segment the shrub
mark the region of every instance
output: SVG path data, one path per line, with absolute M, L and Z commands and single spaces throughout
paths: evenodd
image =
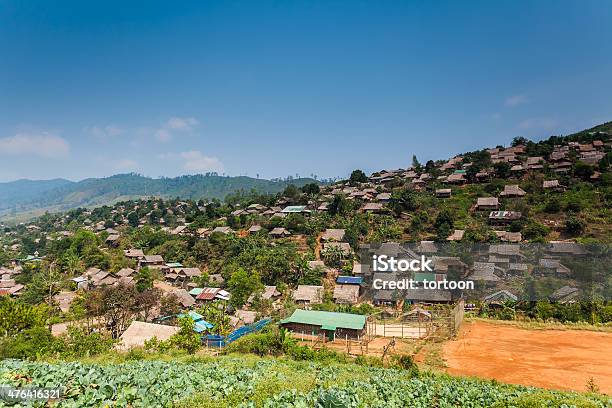
M 542 224 L 535 221 L 530 221 L 523 229 L 523 238 L 530 240 L 536 240 L 544 238 L 550 232 L 549 228 Z
M 544 210 L 546 213 L 556 213 L 560 211 L 561 209 L 561 204 L 558 198 L 557 197 L 553 197 L 548 200 L 547 201 L 545 205 Z
M 418 373 L 418 368 L 412 356 L 405 354 L 401 354 L 403 355 L 395 356 L 395 357 L 393 362 L 395 366 L 404 370 L 408 370 L 414 373 Z
M 571 235 L 579 235 L 583 233 L 585 228 L 583 223 L 578 219 L 574 217 L 570 217 L 566 220 L 564 228 L 565 232 Z
M 191 353 L 195 352 L 201 345 L 200 338 L 198 334 L 194 332 L 194 321 L 188 317 L 179 318 L 179 324 L 180 330 L 169 339 L 172 345 L 176 347 L 187 351 Z
M 55 349 L 55 345 L 56 341 L 49 330 L 44 327 L 33 327 L 24 331 L 13 337 L 8 337 L 0 342 L 0 358 L 6 359 L 7 358 L 35 360 Z
M 581 211 L 583 207 L 582 202 L 579 200 L 575 198 L 570 198 L 566 204 L 564 209 L 568 212 L 573 212 L 577 213 Z

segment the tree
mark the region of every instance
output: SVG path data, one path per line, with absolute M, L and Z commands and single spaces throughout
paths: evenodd
M 110 331 L 113 338 L 118 338 L 127 327 L 133 316 L 136 308 L 135 302 L 137 292 L 133 285 L 126 284 L 120 281 L 116 286 L 105 286 L 99 289 L 88 292 L 85 301 L 85 306 L 89 316 L 94 317 L 102 317 L 106 327 Z
M 135 277 L 136 285 L 135 285 L 137 292 L 141 293 L 148 289 L 151 289 L 153 286 L 153 279 L 151 271 L 148 267 L 142 267 L 138 272 Z
M 564 225 L 565 232 L 571 235 L 579 235 L 583 233 L 584 231 L 584 225 L 580 220 L 575 217 L 569 217 L 565 222 L 565 227 Z
M 287 229 L 296 232 L 300 232 L 298 233 L 304 232 L 306 223 L 306 218 L 301 214 L 290 214 L 284 219 L 283 223 Z
M 201 275 L 193 277 L 191 281 L 197 285 L 197 287 L 206 287 L 212 284 L 213 284 L 210 280 L 210 276 L 208 272 L 204 271 L 203 271 Z
M 244 305 L 251 294 L 258 290 L 263 289 L 263 285 L 259 275 L 257 272 L 248 273 L 245 269 L 241 268 L 232 273 L 227 285 L 232 295 L 230 302 L 235 308 L 239 308 Z
M 299 195 L 299 191 L 295 185 L 289 183 L 283 192 L 283 196 L 290 198 L 295 198 Z
M 85 230 L 78 230 L 73 236 L 66 241 L 70 243 L 70 250 L 79 257 L 85 267 L 90 267 L 95 266 L 104 269 L 108 269 L 110 262 L 109 256 L 100 249 L 101 241 L 99 237 L 92 232 Z
M 75 275 L 83 271 L 83 263 L 79 256 L 73 248 L 71 248 L 65 252 L 61 263 L 65 272 L 69 273 L 71 275 Z
M 158 306 L 161 293 L 160 289 L 154 288 L 150 288 L 140 292 L 135 295 L 135 311 L 141 315 L 142 319 L 146 321 L 149 320 L 150 315 L 154 308 Z
M 349 184 L 354 185 L 358 183 L 364 183 L 368 180 L 366 175 L 362 170 L 358 169 L 357 169 L 353 171 L 352 172 L 349 179 Z
M 347 256 L 344 251 L 340 246 L 328 246 L 321 251 L 321 256 L 325 259 L 326 263 L 334 267 L 340 267 L 343 259 Z
M 31 304 L 35 304 L 45 301 L 49 306 L 53 306 L 53 296 L 59 293 L 60 285 L 60 274 L 55 265 L 51 265 L 44 267 L 34 275 L 31 282 L 26 286 L 26 290 L 22 296 L 22 300 Z
M 477 173 L 484 169 L 488 169 L 492 164 L 491 160 L 491 156 L 489 152 L 483 149 L 483 150 L 476 151 L 465 154 L 463 161 L 465 163 L 471 163 L 471 165 L 467 168 L 466 173 L 466 177 L 470 180 L 474 180 Z
M 160 300 L 160 312 L 162 316 L 166 316 L 175 315 L 181 312 L 182 306 L 176 294 L 172 293 L 168 293 L 170 294 L 163 295 Z
M 127 217 L 128 222 L 130 226 L 136 228 L 139 224 L 139 218 L 137 213 L 135 212 L 130 212 Z
M 503 179 L 507 179 L 511 174 L 511 166 L 509 163 L 505 162 L 498 162 L 493 165 L 496 176 Z
M 298 280 L 298 284 L 303 285 L 321 285 L 321 281 L 325 274 L 325 268 L 319 265 L 313 268 L 307 268 L 303 276 Z
M 10 258 L 6 252 L 1 248 L 0 249 L 0 266 L 4 265 L 8 262 Z
M 521 145 L 525 145 L 529 142 L 528 141 L 525 137 L 514 137 L 511 143 L 511 146 L 514 147 Z
M 433 160 L 428 160 L 426 163 L 425 168 L 425 172 L 429 173 L 430 174 L 434 173 L 436 169 L 435 164 Z
M 317 183 L 309 183 L 307 184 L 306 184 L 301 188 L 302 192 L 308 195 L 312 196 L 320 193 L 320 189 Z
M 592 174 L 593 176 L 594 171 L 593 167 L 583 162 L 579 161 L 574 164 L 573 168 L 573 172 L 575 176 L 583 179 L 588 179 Z
M 200 337 L 194 330 L 195 322 L 189 317 L 179 318 L 179 331 L 175 334 L 169 339 L 172 345 L 181 349 L 183 349 L 190 353 L 194 353 L 201 345 Z
M 418 160 L 416 155 L 413 155 L 412 158 L 412 168 L 417 172 L 421 172 L 422 170 L 422 166 L 420 162 Z
M 350 213 L 352 209 L 352 205 L 344 196 L 340 195 L 336 195 L 330 204 L 328 210 L 329 214 L 333 216 L 336 215 L 345 215 Z
M 213 324 L 215 332 L 218 334 L 225 335 L 230 331 L 230 320 L 229 316 L 225 312 L 225 305 L 220 303 L 218 300 L 214 302 L 208 302 L 203 306 L 196 311 L 202 315 L 204 320 L 212 324 Z
M 171 239 L 166 241 L 160 245 L 152 249 L 152 252 L 158 254 L 162 255 L 163 258 L 170 261 L 179 262 L 183 262 L 187 258 L 188 254 L 187 247 L 187 243 L 179 239 Z
M 407 188 L 404 188 L 398 192 L 394 192 L 391 197 L 390 204 L 391 207 L 397 215 L 398 215 L 405 211 L 414 211 L 418 208 L 415 191 Z
M 434 222 L 434 227 L 436 228 L 437 236 L 437 240 L 441 241 L 445 240 L 450 234 L 454 226 L 454 221 L 453 216 L 450 210 L 444 207 L 438 214 Z
M 612 162 L 612 152 L 608 152 L 598 163 L 600 171 L 603 172 L 607 172 L 610 167 L 610 162 Z
M 20 300 L 15 300 L 7 296 L 0 296 L 0 337 L 11 336 L 15 335 L 25 330 L 37 327 L 44 327 L 49 316 L 49 307 L 46 305 L 30 305 L 25 303 Z

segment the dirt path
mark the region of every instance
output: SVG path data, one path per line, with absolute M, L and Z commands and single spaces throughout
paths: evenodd
M 321 260 L 320 255 L 322 247 L 321 239 L 322 233 L 319 233 L 316 237 L 315 243 L 316 242 L 314 253 L 315 257 L 315 260 Z
M 579 391 L 586 391 L 586 383 L 592 376 L 602 393 L 612 393 L 612 333 L 593 332 L 582 330 L 529 330 L 481 322 L 466 322 L 462 328 L 458 339 L 447 342 L 443 348 L 443 354 L 449 374 L 492 378 L 508 383 L 537 386 L 552 389 L 569 389 Z

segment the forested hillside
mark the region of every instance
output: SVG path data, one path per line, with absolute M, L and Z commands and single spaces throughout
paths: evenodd
M 261 193 L 274 193 L 282 191 L 289 183 L 300 186 L 315 180 L 305 178 L 301 179 L 273 180 L 257 179 L 245 176 L 227 177 L 214 174 L 181 176 L 174 178 L 164 178 L 154 179 L 135 174 L 123 174 L 105 178 L 95 178 L 74 182 L 60 179 L 44 181 L 21 180 L 8 183 L 0 183 L 0 218 L 11 218 L 30 211 L 33 215 L 48 211 L 58 212 L 78 207 L 98 206 L 112 203 L 121 199 L 129 199 L 149 196 L 170 197 L 179 197 L 187 199 L 222 199 L 232 192 L 256 190 Z

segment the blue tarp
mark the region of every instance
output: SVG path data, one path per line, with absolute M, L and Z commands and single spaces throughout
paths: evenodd
M 176 316 L 180 318 L 185 317 L 189 317 L 195 322 L 194 327 L 194 332 L 200 333 L 213 329 L 214 325 L 204 320 L 202 315 L 194 311 L 190 311 L 186 314 L 180 314 Z
M 361 277 L 347 276 L 338 276 L 336 282 L 336 283 L 341 284 L 354 284 L 358 285 L 362 283 L 363 282 L 363 278 Z
M 206 321 L 202 320 L 195 322 L 194 327 L 194 331 L 198 333 L 201 333 L 213 328 L 212 324 Z
M 226 346 L 247 334 L 253 333 L 259 331 L 264 327 L 271 322 L 271 319 L 264 319 L 250 325 L 241 327 L 237 329 L 225 337 L 218 335 L 212 335 L 202 336 L 202 342 L 211 347 L 224 347 Z
M 182 313 L 177 315 L 178 318 L 189 317 L 193 320 L 197 322 L 203 319 L 203 316 L 200 314 L 194 311 L 189 311 L 188 313 L 184 314 Z

